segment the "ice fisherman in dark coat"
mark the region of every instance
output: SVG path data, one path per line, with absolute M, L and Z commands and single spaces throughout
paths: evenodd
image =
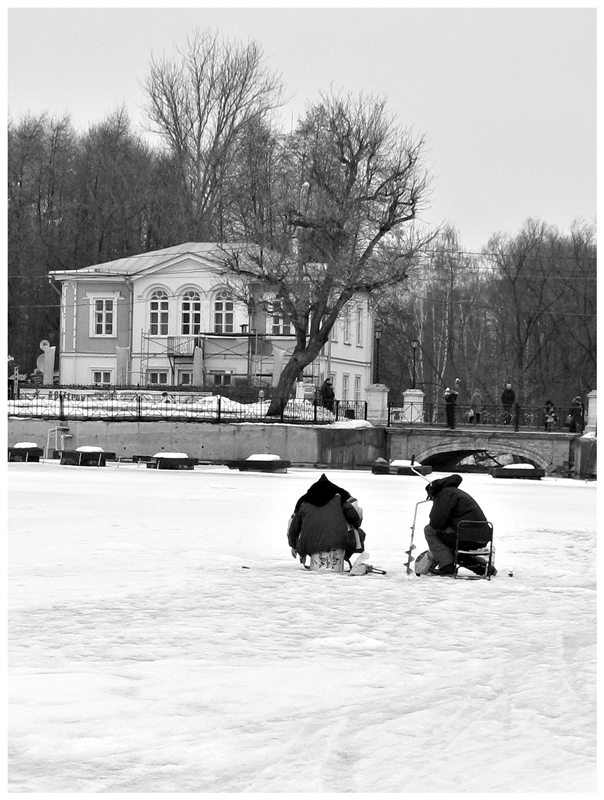
M 436 574 L 451 575 L 455 572 L 454 555 L 456 525 L 462 520 L 486 521 L 486 516 L 476 501 L 466 492 L 458 488 L 463 478 L 459 475 L 455 474 L 432 482 L 426 487 L 427 497 L 434 502 L 429 517 L 429 523 L 424 530 L 426 541 L 437 565 L 432 571 Z M 466 558 L 462 565 L 481 575 L 484 571 L 485 563 L 479 559 Z M 491 575 L 497 574 L 495 568 L 491 566 Z
M 362 521 L 361 515 L 355 506 L 356 502 L 349 492 L 334 484 L 323 474 L 297 502 L 288 529 L 288 542 L 293 554 L 300 556 L 301 560 L 316 553 L 337 549 L 344 549 L 346 560 L 356 551 L 358 543 L 353 529 L 359 529 Z

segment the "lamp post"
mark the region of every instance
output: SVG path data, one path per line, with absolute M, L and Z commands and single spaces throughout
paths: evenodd
M 379 368 L 380 346 L 380 341 L 382 333 L 382 329 L 379 324 L 374 327 L 375 345 L 375 356 L 374 383 L 379 384 Z
M 419 340 L 413 339 L 411 343 L 413 352 L 413 367 L 412 384 L 412 388 L 416 390 L 416 352 L 419 344 Z

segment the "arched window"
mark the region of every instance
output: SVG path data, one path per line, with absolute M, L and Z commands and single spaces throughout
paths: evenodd
M 221 291 L 216 296 L 214 302 L 214 332 L 219 334 L 232 333 L 234 324 L 234 304 L 232 296 L 227 291 Z
M 149 331 L 151 335 L 168 336 L 168 331 L 169 312 L 168 309 L 168 297 L 166 292 L 158 289 L 153 292 L 150 299 L 150 308 Z
M 188 290 L 183 296 L 181 302 L 181 335 L 197 335 L 201 333 L 201 301 L 200 296 L 196 291 Z

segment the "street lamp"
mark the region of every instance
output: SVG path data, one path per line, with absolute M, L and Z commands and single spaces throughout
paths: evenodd
M 419 344 L 419 340 L 413 339 L 411 343 L 413 351 L 413 368 L 412 385 L 412 389 L 416 389 L 416 354 L 417 348 Z
M 375 368 L 374 383 L 379 383 L 379 367 L 380 345 L 380 341 L 382 333 L 382 329 L 380 325 L 376 324 L 374 328 L 375 344 Z

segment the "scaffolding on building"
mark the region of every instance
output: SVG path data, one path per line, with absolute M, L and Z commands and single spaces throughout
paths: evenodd
M 208 376 L 226 372 L 239 382 L 258 387 L 270 385 L 272 381 L 274 360 L 274 345 L 290 349 L 295 343 L 294 335 L 259 334 L 255 332 L 232 334 L 203 333 L 198 335 L 159 336 L 141 332 L 139 385 L 148 385 L 149 375 L 154 370 L 169 369 L 171 379 L 168 384 L 176 385 L 178 381 L 178 370 L 190 365 L 192 370 L 196 349 L 199 349 L 204 383 L 208 382 Z M 318 385 L 324 358 L 320 356 L 304 369 L 304 381 Z M 221 370 L 220 361 L 230 366 Z

